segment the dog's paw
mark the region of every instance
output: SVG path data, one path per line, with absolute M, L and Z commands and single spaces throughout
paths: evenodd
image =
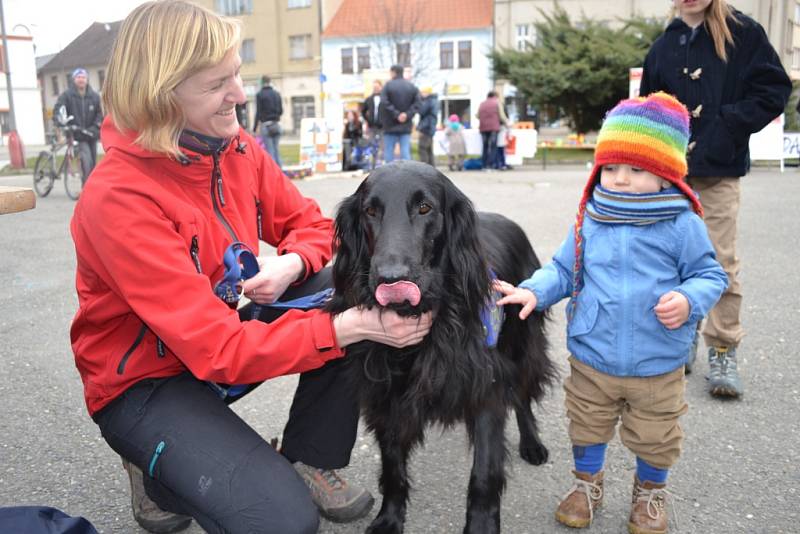
M 528 443 L 520 442 L 519 452 L 522 459 L 533 465 L 541 465 L 547 462 L 549 455 L 548 449 L 540 442 L 532 440 Z
M 404 529 L 404 523 L 387 515 L 378 515 L 372 522 L 366 530 L 364 534 L 402 534 Z

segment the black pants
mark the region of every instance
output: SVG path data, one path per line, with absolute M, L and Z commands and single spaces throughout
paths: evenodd
M 497 131 L 488 131 L 486 132 L 481 132 L 482 140 L 482 165 L 484 169 L 491 169 L 496 168 L 495 154 L 497 149 Z
M 141 380 L 94 416 L 104 438 L 116 452 L 143 469 L 148 496 L 163 509 L 192 516 L 209 533 L 296 533 L 317 532 L 318 514 L 306 487 L 289 462 L 298 460 L 312 466 L 332 469 L 347 466 L 356 436 L 358 416 L 357 400 L 342 378 L 343 360 L 335 360 L 316 370 L 301 375 L 284 432 L 281 455 L 228 407 L 229 399 L 223 400 L 207 384 L 188 373 L 168 378 Z M 315 292 L 330 284 L 330 270 L 324 270 L 304 284 L 287 290 L 283 298 L 288 299 Z M 284 312 L 265 308 L 259 320 L 271 321 Z M 250 317 L 249 306 L 242 309 L 241 317 Z
M 435 162 L 433 152 L 433 137 L 426 134 L 420 133 L 418 140 L 418 145 L 419 161 L 435 166 Z

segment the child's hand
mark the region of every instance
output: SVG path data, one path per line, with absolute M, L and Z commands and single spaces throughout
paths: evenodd
M 535 308 L 537 303 L 537 299 L 534 293 L 529 290 L 516 287 L 502 280 L 495 280 L 493 284 L 493 289 L 506 295 L 497 301 L 497 306 L 502 306 L 508 304 L 521 304 L 522 308 L 519 314 L 520 320 L 525 320 Z
M 659 321 L 668 329 L 676 329 L 683 325 L 688 319 L 690 311 L 690 306 L 686 297 L 680 293 L 675 291 L 671 291 L 661 296 L 654 310 Z

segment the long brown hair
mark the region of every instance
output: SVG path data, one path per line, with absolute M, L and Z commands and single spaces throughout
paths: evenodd
M 742 23 L 737 19 L 732 10 L 725 0 L 712 0 L 710 4 L 706 9 L 704 15 L 704 24 L 714 43 L 715 50 L 717 55 L 723 62 L 727 62 L 726 42 L 735 47 L 734 40 L 728 24 L 729 20 L 734 23 L 741 25 Z M 674 8 L 678 16 L 679 14 L 679 8 Z

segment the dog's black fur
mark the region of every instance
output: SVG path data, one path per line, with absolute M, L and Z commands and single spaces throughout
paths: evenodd
M 353 306 L 379 306 L 374 295 L 378 284 L 407 280 L 418 284 L 422 297 L 419 305 L 389 304 L 401 315 L 416 315 L 433 309 L 436 316 L 429 335 L 417 346 L 398 349 L 372 342 L 363 342 L 347 347 L 350 368 L 360 399 L 364 420 L 379 442 L 382 458 L 381 489 L 384 499 L 379 513 L 366 531 L 370 533 L 402 533 L 410 485 L 407 467 L 412 449 L 423 443 L 425 426 L 435 422 L 447 427 L 464 420 L 475 455 L 469 484 L 465 533 L 488 534 L 500 531 L 500 503 L 505 484 L 506 445 L 504 431 L 508 408 L 515 410 L 520 432 L 519 454 L 532 465 L 546 462 L 549 453 L 539 439 L 530 401 L 540 399 L 555 373 L 547 354 L 543 314 L 535 313 L 524 322 L 518 319 L 519 306 L 508 306 L 497 348 L 487 348 L 480 314 L 491 296 L 490 268 L 501 279 L 516 285 L 541 266 L 521 227 L 498 214 L 476 214 L 469 199 L 444 175 L 424 163 L 398 162 L 375 169 L 354 193 L 340 204 L 336 219 L 337 256 L 333 268 L 335 295 L 327 308 L 335 314 Z

